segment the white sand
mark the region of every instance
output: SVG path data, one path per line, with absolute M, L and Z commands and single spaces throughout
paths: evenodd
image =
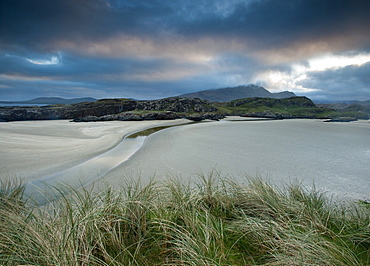
M 215 122 L 197 124 L 167 129 L 149 136 L 141 149 L 129 160 L 108 174 L 105 179 L 109 183 L 118 184 L 124 175 L 136 176 L 138 172 L 145 178 L 155 175 L 157 179 L 166 176 L 176 175 L 185 179 L 200 173 L 207 174 L 213 169 L 221 170 L 221 174 L 229 175 L 243 182 L 246 174 L 254 176 L 258 174 L 279 185 L 298 180 L 309 188 L 315 182 L 316 186 L 334 196 L 343 199 L 370 199 L 370 125 L 368 121 L 362 121 L 347 123 L 326 123 L 316 120 L 279 120 L 275 121 Z
M 16 177 L 22 179 L 26 182 L 44 178 L 48 176 L 65 170 L 88 160 L 113 148 L 122 140 L 124 136 L 130 133 L 147 128 L 163 125 L 169 125 L 187 122 L 187 120 L 155 121 L 132 122 L 128 121 L 122 122 L 118 121 L 106 122 L 74 123 L 64 120 L 56 121 L 31 121 L 4 123 L 0 123 L 0 178 Z
M 157 179 L 172 175 L 181 176 L 185 181 L 198 173 L 208 174 L 213 168 L 243 181 L 245 174 L 254 175 L 259 174 L 270 179 L 276 184 L 284 184 L 296 179 L 310 187 L 314 181 L 316 186 L 341 199 L 370 199 L 370 125 L 368 121 L 362 121 L 347 123 L 326 123 L 316 120 L 241 121 L 226 121 L 202 123 L 170 128 L 153 134 L 145 139 L 125 142 L 121 145 L 117 145 L 126 134 L 146 128 L 162 125 L 183 123 L 187 120 L 169 121 L 119 122 L 72 123 L 65 121 L 49 121 L 0 123 L 0 170 L 2 179 L 8 176 L 22 178 L 26 181 L 32 181 L 37 184 L 37 180 L 49 181 L 62 180 L 74 186 L 82 180 L 85 185 L 102 175 L 106 176 L 101 181 L 114 185 L 122 185 L 122 178 L 136 178 L 140 175 L 145 181 L 154 175 Z M 138 148 L 143 140 L 145 144 L 129 159 L 123 163 L 131 154 L 129 150 Z

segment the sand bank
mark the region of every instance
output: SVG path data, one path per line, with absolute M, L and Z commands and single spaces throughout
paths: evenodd
M 22 178 L 26 182 L 41 179 L 60 172 L 82 163 L 90 159 L 110 150 L 123 140 L 124 136 L 133 132 L 147 128 L 163 125 L 181 124 L 187 122 L 187 120 L 155 121 L 146 121 L 138 122 L 128 121 L 122 122 L 118 121 L 106 122 L 82 123 L 74 123 L 64 120 L 58 120 L 54 121 L 31 121 L 4 123 L 0 123 L 0 166 L 1 178 L 14 177 Z
M 103 182 L 116 186 L 123 185 L 123 178 L 139 178 L 146 180 L 152 177 L 159 179 L 174 175 L 188 180 L 199 174 L 206 174 L 215 169 L 240 181 L 245 182 L 245 175 L 260 175 L 279 185 L 298 180 L 309 187 L 315 182 L 316 186 L 334 196 L 343 199 L 370 199 L 370 124 L 366 121 L 346 123 L 326 123 L 316 120 L 272 120 L 207 122 L 169 128 L 155 133 L 148 137 L 124 143 L 127 146 L 118 145 L 127 134 L 150 127 L 179 124 L 189 122 L 185 120 L 169 121 L 71 123 L 67 121 L 48 121 L 0 123 L 0 164 L 1 178 L 12 177 L 19 177 L 34 184 L 40 184 L 37 180 L 49 182 L 64 181 L 73 186 L 77 186 L 81 182 L 87 184 L 100 178 L 94 185 L 98 189 Z
M 112 184 L 120 184 L 123 176 L 139 176 L 145 179 L 154 175 L 157 179 L 175 175 L 187 179 L 198 174 L 207 174 L 213 169 L 220 170 L 222 174 L 231 176 L 242 182 L 246 181 L 245 175 L 260 175 L 271 180 L 275 184 L 281 185 L 297 180 L 310 188 L 314 182 L 317 187 L 336 197 L 343 199 L 370 199 L 370 125 L 368 121 L 362 121 L 347 123 L 327 123 L 317 120 L 268 120 L 266 121 L 226 121 L 203 123 L 171 128 L 154 134 L 148 137 L 140 150 L 126 162 L 108 173 L 104 180 Z

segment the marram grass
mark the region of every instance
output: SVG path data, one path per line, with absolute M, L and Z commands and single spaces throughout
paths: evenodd
M 85 190 L 77 190 L 69 189 L 69 194 L 53 202 L 47 207 L 39 207 L 32 204 L 32 199 L 23 199 L 24 186 L 16 182 L 0 182 L 0 265 L 370 265 L 370 207 L 365 204 L 340 205 L 331 203 L 324 194 L 315 190 L 307 191 L 300 185 L 290 185 L 285 190 L 279 189 L 259 178 L 248 178 L 248 185 L 244 185 L 213 174 L 208 177 L 201 176 L 197 184 L 185 184 L 176 179 L 169 179 L 162 184 L 151 183 L 144 185 L 135 181 L 125 183 L 119 191 L 108 187 L 97 195 Z

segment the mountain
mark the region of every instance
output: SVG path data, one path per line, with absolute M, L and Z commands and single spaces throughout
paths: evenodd
M 279 99 L 284 98 L 288 98 L 297 96 L 292 92 L 287 91 L 276 93 L 272 93 L 260 86 L 254 85 L 250 84 L 252 85 L 233 87 L 223 88 L 219 89 L 207 90 L 191 93 L 181 95 L 178 97 L 198 98 L 211 101 L 220 102 L 226 102 L 234 100 L 243 98 L 256 97 L 266 97 Z
M 4 101 L 0 102 L 0 103 L 15 104 L 23 104 L 21 105 L 28 104 L 34 105 L 41 104 L 69 104 L 85 102 L 95 102 L 97 99 L 89 97 L 81 98 L 66 99 L 59 97 L 40 97 L 29 100 L 15 102 L 9 101 Z

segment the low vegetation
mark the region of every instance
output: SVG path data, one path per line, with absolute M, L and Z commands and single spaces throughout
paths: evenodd
M 259 178 L 248 178 L 248 185 L 242 185 L 214 174 L 206 177 L 201 176 L 197 184 L 187 185 L 173 178 L 162 184 L 151 183 L 144 185 L 137 181 L 126 182 L 118 192 L 109 187 L 96 195 L 87 190 L 77 191 L 69 188 L 70 194 L 46 206 L 40 207 L 32 204 L 32 199 L 23 199 L 24 185 L 2 181 L 0 191 L 0 265 L 7 265 L 370 265 L 370 208 L 366 203 L 349 205 L 335 205 L 328 200 L 323 193 L 315 190 L 307 191 L 299 185 L 290 185 L 284 190 L 275 187 Z
M 215 103 L 219 112 L 227 114 L 264 117 L 262 116 L 270 116 L 278 118 L 315 118 L 322 119 L 329 118 L 350 117 L 354 119 L 370 119 L 370 109 L 366 106 L 360 106 L 350 105 L 346 108 L 338 109 L 330 108 L 330 106 L 325 107 L 317 106 L 309 99 L 306 97 L 294 97 L 282 99 L 262 98 L 256 97 L 252 98 L 239 99 L 224 103 Z
M 67 105 L 56 105 L 37 107 L 38 106 L 14 107 L 0 107 L 0 122 L 12 121 L 35 120 L 66 119 L 70 119 L 75 122 L 104 121 L 121 120 L 119 121 L 162 120 L 185 118 L 196 121 L 208 119 L 218 120 L 228 115 L 259 117 L 278 119 L 291 118 L 306 118 L 331 119 L 346 118 L 345 120 L 370 119 L 370 111 L 369 106 L 366 101 L 361 104 L 345 105 L 341 108 L 336 108 L 335 105 L 326 104 L 322 105 L 315 105 L 308 97 L 294 97 L 281 99 L 254 97 L 240 99 L 227 102 L 211 102 L 206 100 L 189 98 L 170 97 L 164 99 L 145 101 L 139 101 L 128 99 L 104 99 L 93 102 L 86 102 Z

